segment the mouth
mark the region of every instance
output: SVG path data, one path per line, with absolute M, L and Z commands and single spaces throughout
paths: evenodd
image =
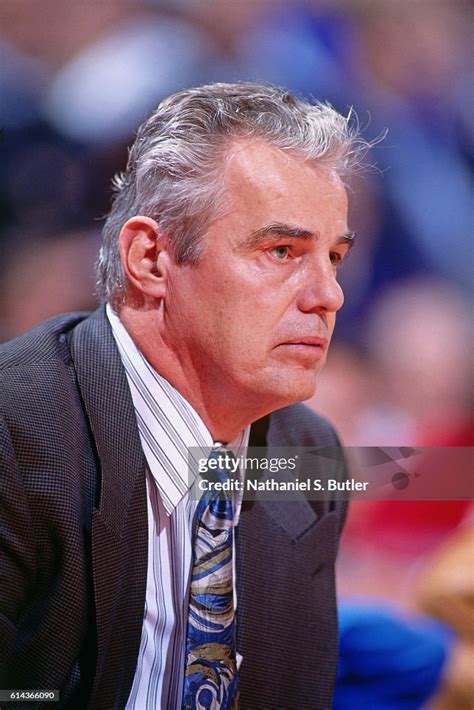
M 313 336 L 307 336 L 305 337 L 300 337 L 293 340 L 286 341 L 281 345 L 296 345 L 325 348 L 327 345 L 327 339 L 325 338 Z
M 312 336 L 301 337 L 280 343 L 276 349 L 281 352 L 285 352 L 289 355 L 302 357 L 306 359 L 318 359 L 324 355 L 327 347 L 328 339 Z

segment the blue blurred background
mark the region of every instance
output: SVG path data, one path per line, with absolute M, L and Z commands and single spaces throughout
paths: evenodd
M 0 340 L 10 339 L 57 312 L 95 308 L 93 264 L 100 240 L 101 224 L 110 204 L 110 177 L 125 166 L 127 146 L 136 128 L 163 96 L 185 87 L 212 81 L 267 80 L 331 103 L 345 115 L 353 106 L 367 138 L 374 139 L 387 129 L 386 138 L 375 147 L 369 160 L 375 165 L 350 181 L 351 227 L 358 232 L 358 245 L 340 276 L 347 296 L 328 363 L 310 405 L 334 421 L 347 446 L 472 445 L 472 379 L 470 371 L 473 272 L 471 179 L 474 143 L 474 115 L 471 54 L 472 14 L 469 3 L 456 0 L 96 0 L 72 2 L 61 0 L 1 0 L 0 13 Z M 349 595 L 387 601 L 413 611 L 421 605 L 413 589 L 413 579 L 431 564 L 432 557 L 473 515 L 467 502 L 433 503 L 360 502 L 352 506 L 341 549 L 338 578 L 341 601 Z M 389 708 L 387 704 L 356 705 L 352 707 Z

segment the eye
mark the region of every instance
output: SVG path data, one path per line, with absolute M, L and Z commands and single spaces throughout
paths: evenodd
M 288 259 L 290 251 L 290 249 L 288 246 L 280 245 L 281 246 L 274 247 L 271 251 L 278 260 L 284 261 Z
M 335 267 L 339 266 L 342 261 L 343 258 L 341 254 L 337 252 L 331 252 L 330 254 L 330 258 L 331 262 Z

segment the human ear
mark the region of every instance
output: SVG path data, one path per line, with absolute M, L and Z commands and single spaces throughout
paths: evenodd
M 156 221 L 146 216 L 137 215 L 131 218 L 123 225 L 119 237 L 119 251 L 122 264 L 129 283 L 132 288 L 144 295 L 154 298 L 163 298 L 166 290 L 168 255 L 165 241 L 160 233 L 159 227 Z

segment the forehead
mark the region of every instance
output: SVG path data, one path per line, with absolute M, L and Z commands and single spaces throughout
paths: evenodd
M 226 195 L 226 206 L 233 212 L 245 216 L 247 221 L 259 222 L 274 221 L 285 221 L 309 230 L 317 230 L 326 229 L 331 226 L 342 233 L 347 230 L 347 196 L 343 183 L 334 171 L 278 149 L 259 139 L 237 141 L 230 146 L 226 155 L 223 178 Z

